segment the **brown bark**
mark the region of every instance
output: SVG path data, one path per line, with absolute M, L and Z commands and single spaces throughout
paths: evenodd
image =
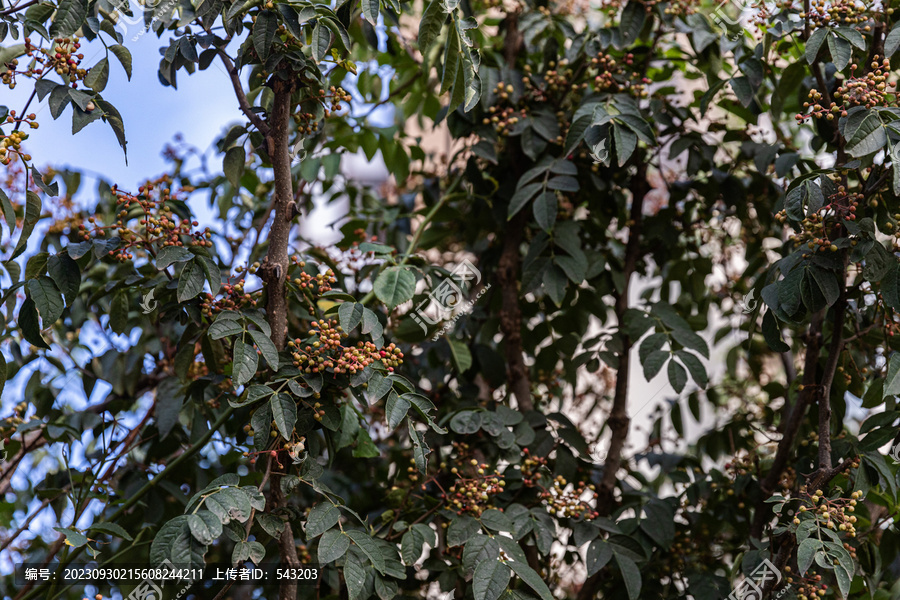
M 598 498 L 596 511 L 603 516 L 608 516 L 615 508 L 614 492 L 617 481 L 617 474 L 622 463 L 622 454 L 629 432 L 630 418 L 627 411 L 628 385 L 631 364 L 630 355 L 634 342 L 622 329 L 629 303 L 630 281 L 641 255 L 640 244 L 644 199 L 650 188 L 646 178 L 646 163 L 639 163 L 637 172 L 631 186 L 632 200 L 623 268 L 624 278 L 623 289 L 619 291 L 615 299 L 615 309 L 622 346 L 616 377 L 616 382 L 612 409 L 607 420 L 612 436 L 603 469 L 603 477 L 597 489 Z M 576 596 L 577 600 L 590 600 L 596 597 L 602 577 L 602 570 L 587 578 Z
M 622 452 L 627 439 L 630 421 L 627 411 L 628 386 L 631 364 L 631 351 L 635 341 L 623 329 L 626 313 L 629 307 L 629 296 L 631 279 L 636 270 L 641 253 L 640 244 L 644 198 L 650 189 L 646 179 L 646 165 L 641 163 L 631 186 L 632 199 L 623 267 L 623 287 L 616 295 L 614 308 L 619 329 L 619 335 L 622 342 L 622 351 L 618 358 L 618 365 L 612 410 L 607 421 L 611 431 L 610 445 L 604 465 L 602 478 L 598 491 L 598 510 L 603 514 L 610 514 L 614 504 L 613 492 L 617 481 L 617 474 L 622 462 Z
M 268 238 L 269 248 L 259 273 L 265 282 L 267 298 L 267 319 L 272 330 L 271 339 L 280 351 L 286 343 L 288 314 L 285 283 L 289 264 L 289 242 L 293 216 L 293 194 L 289 138 L 292 109 L 291 97 L 294 90 L 294 82 L 282 80 L 276 76 L 272 78 L 271 83 L 274 95 L 272 111 L 267 120 L 269 131 L 267 138 L 268 152 L 273 166 L 275 191 L 272 201 L 274 215 Z M 301 564 L 298 557 L 291 523 L 287 521 L 278 543 L 281 563 L 290 568 L 297 568 Z M 268 497 L 270 510 L 286 505 L 280 486 L 281 476 L 287 471 L 281 464 L 273 467 Z M 279 600 L 297 600 L 297 582 L 285 579 L 279 586 Z
M 288 250 L 293 214 L 293 195 L 290 152 L 289 145 L 290 121 L 292 112 L 291 97 L 294 87 L 293 83 L 274 77 L 271 82 L 274 95 L 272 114 L 268 117 L 269 134 L 267 138 L 268 150 L 273 167 L 275 189 L 272 201 L 274 215 L 268 238 L 269 248 L 259 274 L 265 282 L 267 298 L 267 318 L 272 330 L 271 340 L 279 350 L 284 349 L 287 333 L 287 309 L 285 284 L 289 263 Z
M 530 381 L 523 354 L 521 333 L 522 321 L 519 299 L 520 246 L 522 242 L 523 232 L 525 225 L 525 211 L 520 211 L 509 224 L 498 266 L 497 275 L 501 289 L 502 305 L 500 315 L 500 327 L 504 337 L 509 388 L 516 399 L 519 409 L 524 412 L 534 410 Z

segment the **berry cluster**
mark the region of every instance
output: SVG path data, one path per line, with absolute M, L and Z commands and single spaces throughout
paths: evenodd
M 641 2 L 648 14 L 655 11 L 658 5 L 664 6 L 664 13 L 668 15 L 677 16 L 686 16 L 695 13 L 701 4 L 700 0 L 644 0 Z M 615 19 L 627 2 L 626 0 L 604 0 L 601 4 L 601 10 L 607 13 L 609 19 Z
M 494 496 L 503 492 L 506 484 L 499 471 L 487 472 L 489 466 L 473 458 L 468 461 L 468 469 L 465 465 L 463 469 L 471 472 L 469 476 L 463 475 L 458 467 L 451 467 L 450 472 L 458 478 L 445 494 L 440 494 L 450 509 L 456 511 L 458 515 L 468 513 L 478 517 L 486 510 L 494 507 L 491 501 Z M 446 468 L 447 464 L 442 462 L 441 469 Z
M 829 238 L 828 232 L 837 224 L 846 220 L 855 221 L 860 202 L 865 199 L 862 193 L 850 193 L 845 186 L 839 184 L 837 193 L 831 195 L 828 199 L 828 203 L 816 212 L 803 219 L 800 223 L 800 232 L 791 235 L 789 239 L 796 245 L 806 244 L 808 249 L 813 252 L 824 251 L 836 252 L 839 248 Z M 785 223 L 788 219 L 786 210 L 782 210 L 774 216 L 777 222 Z
M 787 575 L 785 580 L 787 584 L 797 584 L 796 591 L 798 600 L 815 600 L 822 596 L 826 595 L 828 589 L 828 585 L 822 582 L 822 575 L 818 574 L 811 574 L 798 580 L 792 575 L 792 570 L 790 566 L 785 566 L 784 570 Z
M 491 106 L 488 110 L 491 116 L 483 118 L 483 124 L 493 126 L 498 135 L 503 136 L 508 135 L 511 127 L 528 116 L 526 112 L 523 108 L 518 110 L 511 107 L 499 108 L 495 106 Z
M 0 421 L 0 437 L 4 438 L 4 442 L 8 442 L 10 437 L 14 432 L 16 426 L 25 422 L 25 418 L 28 408 L 28 404 L 25 402 L 21 402 L 14 407 L 12 415 Z
M 546 468 L 547 464 L 547 457 L 532 457 L 528 448 L 524 448 L 522 452 L 525 458 L 519 467 L 523 477 L 523 485 L 530 487 L 538 485 L 537 481 L 542 478 L 542 474 L 540 470 Z
M 32 44 L 30 38 L 25 38 L 26 55 L 33 60 L 32 66 L 22 74 L 28 77 L 39 77 L 49 71 L 54 71 L 75 88 L 77 87 L 77 82 L 84 79 L 88 71 L 80 67 L 81 62 L 84 58 L 84 54 L 77 51 L 81 46 L 78 36 L 71 38 L 56 38 L 52 49 L 38 48 Z M 4 79 L 4 84 L 9 84 L 11 89 L 15 86 L 14 77 L 11 84 Z
M 403 352 L 393 343 L 379 350 L 372 341 L 358 342 L 354 347 L 346 347 L 341 344 L 341 339 L 349 336 L 334 320 L 324 319 L 320 321 L 313 321 L 310 333 L 319 339 L 310 343 L 305 343 L 299 338 L 288 342 L 288 346 L 292 351 L 295 366 L 307 373 L 318 373 L 330 368 L 334 374 L 346 373 L 354 374 L 379 360 L 390 373 L 403 363 Z
M 316 289 L 320 294 L 332 290 L 331 284 L 337 282 L 332 269 L 328 269 L 323 273 L 312 275 L 304 271 L 300 272 L 299 277 L 293 279 L 293 283 L 302 290 L 311 290 Z M 306 263 L 293 255 L 292 262 L 302 269 L 306 267 Z
M 864 24 L 871 18 L 868 14 L 869 9 L 864 2 L 856 0 L 811 0 L 808 13 L 800 12 L 800 18 L 809 19 L 810 23 L 818 27 L 827 27 L 852 26 Z M 862 29 L 869 30 L 869 26 L 865 25 Z
M 854 491 L 849 499 L 838 497 L 831 499 L 825 498 L 822 490 L 817 490 L 807 498 L 801 496 L 801 504 L 796 515 L 792 521 L 794 525 L 800 525 L 801 517 L 816 519 L 818 527 L 825 527 L 831 530 L 838 530 L 846 533 L 851 538 L 856 537 L 856 530 L 854 525 L 857 521 L 857 516 L 847 513 L 854 513 L 857 500 L 863 496 L 863 491 Z M 805 485 L 800 491 L 802 495 L 807 495 Z M 851 551 L 851 557 L 855 556 L 855 551 Z
M 245 281 L 238 281 L 234 284 L 228 283 L 223 284 L 221 289 L 222 297 L 218 298 L 207 292 L 201 296 L 201 310 L 203 315 L 210 318 L 219 313 L 226 310 L 237 311 L 248 308 L 256 308 L 262 294 L 262 289 L 251 293 L 246 292 L 244 288 Z
M 137 195 L 122 191 L 113 185 L 112 190 L 120 209 L 115 223 L 107 226 L 98 225 L 96 217 L 89 217 L 87 221 L 89 225 L 79 223 L 77 238 L 87 241 L 94 237 L 104 237 L 109 233 L 118 235 L 122 241 L 119 247 L 109 252 L 110 256 L 121 262 L 134 259 L 133 250 L 151 249 L 153 245 L 164 246 L 190 246 L 212 247 L 212 231 L 208 228 L 202 231 L 192 231 L 192 227 L 199 226 L 198 222 L 182 218 L 176 215 L 172 208 L 165 203 L 170 200 L 184 200 L 187 193 L 176 193 L 171 190 L 171 176 L 165 175 L 158 179 L 141 185 Z
M 798 113 L 795 117 L 798 122 L 802 122 L 811 117 L 819 119 L 833 120 L 837 117 L 846 117 L 850 108 L 857 106 L 862 106 L 869 109 L 876 107 L 889 107 L 897 105 L 897 96 L 896 89 L 900 82 L 896 81 L 889 83 L 890 63 L 886 58 L 879 62 L 877 54 L 870 65 L 872 70 L 860 77 L 853 77 L 841 84 L 833 94 L 834 98 L 842 103 L 832 102 L 827 106 L 822 105 L 823 94 L 816 89 L 810 90 L 807 101 L 803 105 L 809 112 L 808 114 Z M 858 65 L 854 64 L 850 67 L 855 71 Z M 895 88 L 891 92 L 888 88 Z
M 9 165 L 15 155 L 20 156 L 25 163 L 31 160 L 31 155 L 23 152 L 21 148 L 21 143 L 29 137 L 27 134 L 17 129 L 6 135 L 0 134 L 0 164 Z M 39 125 L 35 120 L 37 116 L 33 113 L 29 114 L 21 118 L 16 118 L 16 111 L 12 109 L 6 119 L 6 123 L 13 124 L 27 123 L 33 129 L 37 129 Z
M 564 518 L 570 518 L 589 521 L 599 516 L 598 512 L 594 511 L 592 506 L 583 498 L 588 494 L 593 499 L 597 498 L 594 485 L 580 482 L 575 485 L 570 485 L 563 476 L 559 475 L 553 479 L 551 487 L 541 492 L 540 497 L 546 501 L 546 508 L 549 513 Z

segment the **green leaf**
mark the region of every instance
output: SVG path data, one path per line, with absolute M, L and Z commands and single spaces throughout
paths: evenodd
M 387 268 L 379 275 L 374 284 L 374 289 L 376 296 L 392 310 L 397 306 L 411 299 L 415 291 L 415 277 L 409 268 L 393 266 Z
M 179 276 L 177 290 L 177 298 L 179 302 L 185 302 L 195 297 L 202 292 L 205 280 L 205 275 L 202 268 L 197 260 L 192 260 L 185 264 Z
M 832 61 L 838 70 L 841 71 L 849 64 L 852 54 L 852 48 L 850 43 L 843 38 L 831 35 L 827 36 L 827 43 L 832 57 Z
M 215 296 L 221 290 L 222 282 L 221 271 L 217 264 L 211 258 L 202 255 L 198 255 L 197 260 L 203 270 L 206 280 L 209 284 L 211 293 Z
M 244 172 L 246 160 L 246 152 L 242 146 L 233 146 L 226 151 L 223 161 L 223 167 L 224 173 L 227 179 L 232 185 L 236 189 L 240 187 L 240 180 Z
M 305 529 L 307 539 L 312 539 L 322 534 L 337 524 L 340 518 L 340 510 L 328 501 L 324 501 L 314 506 L 311 510 L 307 518 Z
M 555 225 L 558 211 L 557 195 L 553 192 L 544 192 L 538 196 L 532 206 L 535 219 L 539 226 L 545 231 L 549 233 Z M 549 183 L 552 183 L 560 179 L 568 179 L 564 177 L 557 177 Z
M 449 27 L 447 35 L 447 40 L 445 48 L 443 69 L 440 92 L 442 94 L 449 92 L 456 82 L 459 71 L 461 61 L 459 57 L 461 53 L 459 33 L 455 27 Z
M 816 552 L 821 548 L 822 542 L 817 539 L 809 537 L 803 540 L 799 545 L 797 552 L 797 559 L 800 576 L 804 576 L 809 568 L 812 564 L 815 557 Z
M 890 396 L 900 395 L 900 353 L 894 352 L 890 357 L 888 364 L 888 369 L 886 379 L 884 380 L 883 399 L 887 398 Z
M 890 58 L 900 47 L 900 23 L 896 23 L 884 39 L 884 49 L 885 57 Z
M 620 21 L 619 30 L 625 46 L 629 46 L 635 42 L 643 28 L 647 12 L 641 2 L 631 0 L 624 8 Z
M 390 429 L 396 429 L 406 416 L 411 405 L 410 401 L 398 395 L 395 391 L 391 390 L 388 395 L 388 398 L 385 405 L 385 413 Z
M 365 19 L 373 26 L 377 24 L 380 7 L 380 0 L 361 0 L 362 13 Z
M 50 256 L 47 262 L 48 273 L 62 293 L 68 306 L 77 298 L 81 283 L 81 272 L 76 262 L 66 253 L 61 253 Z
M 876 152 L 882 149 L 888 140 L 881 120 L 876 111 L 869 111 L 852 133 L 851 137 L 847 141 L 847 151 L 851 156 L 859 158 Z
M 54 281 L 49 276 L 42 276 L 38 278 L 30 280 L 25 284 L 30 297 L 34 302 L 40 314 L 44 328 L 49 327 L 59 319 L 64 309 L 64 305 L 61 296 L 61 294 Z
M 88 0 L 60 0 L 58 7 L 49 31 L 51 37 L 70 37 L 80 28 L 85 21 L 88 11 Z
M 109 63 L 107 58 L 103 58 L 90 69 L 84 79 L 84 83 L 95 92 L 99 93 L 103 91 L 107 85 L 109 73 Z
M 420 473 L 425 474 L 427 467 L 427 455 L 430 451 L 424 440 L 424 436 L 416 428 L 411 420 L 407 419 L 410 438 L 413 448 L 413 453 L 416 466 Z
M 613 551 L 611 546 L 606 540 L 598 538 L 592 541 L 586 554 L 586 567 L 588 576 L 592 576 L 605 566 L 611 559 L 613 555 Z
M 537 593 L 541 600 L 554 600 L 554 597 L 546 583 L 542 579 L 539 574 L 524 562 L 516 561 L 507 563 L 521 580 L 522 579 L 531 589 Z
M 671 354 L 667 351 L 657 350 L 650 353 L 642 362 L 644 376 L 647 381 L 651 381 L 658 374 L 662 367 L 669 358 Z
M 194 258 L 195 255 L 186 248 L 182 246 L 164 246 L 158 253 L 156 257 L 156 266 L 157 270 L 162 270 L 177 262 L 186 262 Z
M 343 574 L 348 591 L 349 600 L 362 600 L 366 580 L 367 576 L 367 572 L 357 557 L 352 553 L 347 555 L 344 565 Z
M 110 45 L 109 49 L 118 60 L 126 72 L 127 78 L 130 81 L 132 74 L 132 57 L 130 51 L 124 46 L 120 44 Z
M 252 379 L 258 368 L 258 356 L 256 350 L 253 345 L 238 339 L 234 343 L 233 369 L 232 374 L 233 379 L 236 386 L 244 385 Z
M 285 527 L 285 521 L 279 517 L 265 513 L 261 513 L 256 515 L 256 520 L 260 525 L 264 531 L 274 539 L 280 539 Z
M 27 242 L 33 230 L 35 225 L 38 221 L 42 210 L 42 203 L 39 196 L 30 190 L 26 192 L 26 202 L 25 215 L 22 230 L 14 252 L 10 258 L 16 258 L 24 252 L 27 246 Z
M 510 200 L 508 211 L 508 219 L 512 219 L 531 199 L 535 197 L 539 190 L 543 189 L 543 183 L 531 183 L 518 188 Z
M 273 371 L 279 370 L 279 358 L 277 349 L 272 341 L 264 332 L 256 330 L 249 330 L 251 337 L 256 344 L 266 362 Z
M 669 381 L 675 391 L 680 394 L 687 382 L 687 371 L 679 364 L 673 360 L 668 363 L 667 369 Z
M 442 9 L 440 0 L 436 0 L 427 4 L 420 21 L 418 32 L 418 44 L 420 53 L 426 58 L 430 49 L 439 36 L 444 23 L 446 19 L 446 15 Z
M 359 530 L 348 530 L 345 533 L 367 557 L 378 572 L 384 575 L 385 571 L 385 561 L 380 549 L 374 539 L 366 532 Z
M 133 537 L 123 528 L 119 525 L 114 523 L 98 522 L 89 526 L 88 531 L 98 531 L 112 535 L 128 541 L 133 541 Z
M 264 10 L 258 13 L 258 14 L 252 30 L 252 39 L 253 45 L 261 61 L 265 61 L 268 57 L 277 32 L 278 21 L 276 16 L 272 11 Z
M 337 451 L 348 446 L 353 442 L 359 429 L 359 420 L 355 411 L 349 406 L 345 404 L 340 407 L 341 416 L 342 414 L 341 424 L 338 430 L 339 434 L 338 438 L 335 443 Z
M 424 538 L 420 532 L 413 527 L 405 532 L 401 540 L 401 554 L 404 563 L 408 566 L 414 565 L 420 557 L 423 549 L 424 542 Z
M 473 572 L 476 566 L 485 562 L 496 562 L 499 557 L 500 546 L 497 539 L 483 534 L 477 534 L 469 539 L 466 543 L 463 552 L 463 566 L 468 574 Z
M 472 366 L 473 362 L 471 353 L 467 345 L 462 342 L 447 338 L 450 349 L 452 362 L 455 370 L 460 373 L 466 372 Z
M 814 64 L 822 45 L 829 34 L 829 29 L 824 27 L 815 30 L 809 38 L 806 44 L 805 54 L 808 64 Z
M 240 334 L 244 331 L 244 327 L 239 321 L 228 319 L 222 319 L 220 318 L 209 327 L 209 335 L 211 339 L 216 340 L 221 339 L 228 336 Z
M 380 453 L 374 444 L 367 430 L 360 428 L 356 436 L 356 445 L 351 455 L 355 458 L 375 458 L 381 455 Z
M 350 539 L 338 529 L 330 529 L 323 534 L 319 542 L 318 549 L 318 557 L 319 563 L 323 565 L 333 562 L 342 557 L 350 546 Z
M 11 236 L 16 226 L 16 216 L 14 208 L 5 192 L 0 188 L 0 207 L 2 210 Z
M 628 557 L 620 553 L 616 552 L 615 557 L 624 580 L 629 600 L 636 600 L 640 597 L 640 593 L 642 582 L 640 571 L 635 562 Z
M 361 323 L 364 312 L 364 305 L 353 302 L 345 302 L 340 305 L 338 312 L 340 324 L 343 332 L 349 333 Z
M 696 384 L 704 389 L 708 384 L 708 375 L 706 369 L 700 360 L 693 354 L 684 350 L 677 350 L 676 355 L 687 368 Z
M 672 544 L 675 534 L 675 513 L 673 508 L 665 501 L 658 499 L 654 499 L 644 506 L 644 510 L 646 514 L 646 518 L 641 521 L 641 529 L 646 533 L 662 548 L 667 548 Z
M 500 561 L 495 560 L 482 562 L 476 566 L 472 582 L 475 600 L 497 600 L 506 588 L 510 578 L 510 570 L 508 566 Z
M 165 439 L 178 421 L 180 412 L 182 408 L 184 399 L 184 394 L 181 383 L 177 378 L 167 378 L 161 382 L 156 391 L 156 419 L 157 427 L 159 431 L 160 439 Z
M 41 331 L 37 309 L 34 302 L 31 298 L 26 297 L 20 309 L 17 322 L 25 340 L 38 348 L 51 349 L 43 339 L 39 331 Z
M 66 528 L 54 527 L 53 529 L 61 533 L 65 536 L 65 544 L 76 548 L 87 544 L 89 540 L 85 535 L 72 529 Z
M 465 544 L 468 540 L 480 530 L 480 525 L 477 520 L 467 515 L 461 515 L 452 520 L 447 530 L 447 537 L 446 539 L 448 546 L 453 547 Z
M 320 19 L 314 27 L 312 35 L 312 42 L 311 46 L 313 51 L 313 55 L 317 62 L 321 62 L 328 55 L 328 51 L 334 39 L 334 35 L 329 28 L 322 25 L 322 21 Z M 363 4 L 365 5 L 366 0 L 363 0 Z M 378 0 L 375 0 L 376 4 Z
M 297 420 L 297 408 L 294 400 L 288 394 L 280 393 L 270 397 L 270 405 L 274 421 L 278 430 L 285 440 L 291 440 L 293 431 Z
M 209 510 L 202 510 L 188 516 L 188 525 L 192 534 L 197 541 L 204 545 L 211 545 L 222 533 L 223 529 L 222 524 L 218 517 Z

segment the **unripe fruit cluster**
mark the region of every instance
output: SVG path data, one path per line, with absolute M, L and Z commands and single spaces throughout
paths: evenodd
M 80 67 L 81 62 L 84 58 L 84 54 L 77 51 L 81 46 L 78 36 L 72 38 L 55 38 L 53 47 L 49 49 L 36 47 L 31 42 L 30 38 L 25 38 L 26 55 L 33 60 L 33 65 L 22 74 L 28 77 L 39 78 L 48 71 L 54 71 L 67 83 L 77 89 L 77 82 L 83 80 L 88 71 Z M 8 83 L 4 74 L 4 85 Z M 10 88 L 14 87 L 14 81 Z
M 185 200 L 186 194 L 171 191 L 171 176 L 165 175 L 155 180 L 149 181 L 139 187 L 137 196 L 118 189 L 116 185 L 111 188 L 119 207 L 116 223 L 110 225 L 99 225 L 95 217 L 88 217 L 87 224 L 79 224 L 76 238 L 87 241 L 94 237 L 106 237 L 107 233 L 119 236 L 122 242 L 119 247 L 109 252 L 110 257 L 123 263 L 134 259 L 133 251 L 168 246 L 186 246 L 213 247 L 211 229 L 191 230 L 200 223 L 179 217 L 166 203 L 170 200 Z M 130 215 L 135 204 L 139 209 L 140 214 Z
M 36 121 L 36 115 L 31 113 L 22 117 L 16 117 L 16 110 L 12 110 L 6 118 L 5 122 L 9 124 L 15 124 L 16 129 L 7 135 L 0 134 L 0 164 L 9 165 L 13 159 L 17 154 L 26 163 L 31 160 L 32 156 L 22 151 L 21 147 L 21 143 L 29 137 L 28 134 L 18 130 L 18 127 L 23 123 L 28 124 L 30 128 L 37 129 L 39 125 Z
M 451 468 L 451 473 L 457 477 L 456 481 L 448 490 L 447 494 L 441 494 L 441 498 L 445 501 L 449 509 L 454 511 L 459 515 L 466 513 L 479 517 L 486 509 L 493 508 L 492 500 L 494 496 L 503 492 L 506 484 L 499 471 L 495 470 L 491 473 L 487 473 L 488 465 L 473 458 L 465 461 L 459 457 L 456 464 L 462 464 L 462 469 L 455 467 Z M 446 467 L 446 463 L 442 463 L 442 469 Z M 468 476 L 462 474 L 466 472 Z
M 222 297 L 218 298 L 209 293 L 203 294 L 201 302 L 201 310 L 204 316 L 211 318 L 220 312 L 227 310 L 238 311 L 248 308 L 256 308 L 263 291 L 261 289 L 251 293 L 246 292 L 244 288 L 245 281 L 239 281 L 233 284 L 229 283 L 223 284 L 220 292 Z
M 870 21 L 869 10 L 865 4 L 856 0 L 812 0 L 809 5 L 809 13 L 800 12 L 800 18 L 804 19 L 808 18 L 811 24 L 820 27 L 832 27 L 860 25 Z M 867 32 L 872 28 L 868 25 L 863 25 L 862 29 Z

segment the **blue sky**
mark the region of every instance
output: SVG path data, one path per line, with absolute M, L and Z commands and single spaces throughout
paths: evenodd
M 53 121 L 45 102 L 30 107 L 28 111 L 37 113 L 41 128 L 30 131 L 31 135 L 26 144 L 37 165 L 52 165 L 57 168 L 68 167 L 103 174 L 126 189 L 135 187 L 141 180 L 161 173 L 167 168 L 160 153 L 179 131 L 187 141 L 202 151 L 231 123 L 243 121 L 231 84 L 223 67 L 216 61 L 205 71 L 198 71 L 189 76 L 184 70 L 178 73 L 178 90 L 160 85 L 157 73 L 160 56 L 158 50 L 163 44 L 151 31 L 135 40 L 132 39 L 142 28 L 131 24 L 124 45 L 131 51 L 134 63 L 132 81 L 128 81 L 123 68 L 111 54 L 109 83 L 102 96 L 122 113 L 128 142 L 128 165 L 111 128 L 101 121 L 93 122 L 76 135 L 71 135 L 71 109 L 67 108 L 57 121 Z M 15 90 L 4 89 L 0 103 L 20 111 L 33 87 L 31 80 L 21 79 Z M 81 51 L 86 55 L 82 66 L 92 66 L 105 55 L 102 45 L 96 42 L 82 45 Z

